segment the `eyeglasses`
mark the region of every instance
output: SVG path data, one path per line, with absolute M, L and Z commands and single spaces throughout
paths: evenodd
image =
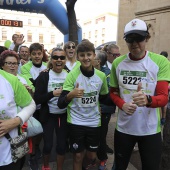
M 75 49 L 75 46 L 68 46 L 67 49 L 72 49 L 70 48 Z
M 145 36 L 135 36 L 133 37 L 125 37 L 125 41 L 128 43 L 129 43 L 138 42 L 136 43 L 144 41 L 146 38 Z
M 66 58 L 66 56 L 59 56 L 55 55 L 50 57 L 52 57 L 52 59 L 56 60 L 60 59 L 61 60 L 65 60 Z
M 3 62 L 8 66 L 16 66 L 20 64 L 16 62 L 11 63 L 13 62 Z
M 119 57 L 120 55 L 120 53 L 112 53 L 108 51 L 107 53 L 113 57 Z

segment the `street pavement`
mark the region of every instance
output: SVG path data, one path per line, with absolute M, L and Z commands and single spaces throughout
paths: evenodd
M 107 137 L 107 143 L 109 146 L 109 147 L 113 149 L 114 135 L 114 131 L 116 123 L 116 118 L 115 113 L 114 116 L 113 114 L 109 123 L 109 127 Z M 66 156 L 64 164 L 63 170 L 72 170 L 73 168 L 72 154 L 71 153 L 67 153 Z M 56 159 L 55 148 L 54 146 L 53 148 L 50 160 L 50 164 L 51 170 L 57 170 L 56 165 L 56 161 L 55 163 Z M 107 170 L 111 170 L 113 163 L 114 158 L 114 154 L 110 155 L 111 154 L 108 154 L 107 169 Z M 140 168 L 138 169 L 136 169 L 130 162 L 127 170 L 140 170 Z M 23 170 L 29 170 L 28 163 L 27 164 L 28 156 L 24 167 Z M 98 170 L 98 165 L 96 165 L 96 166 L 90 169 L 87 170 Z M 42 164 L 42 160 L 39 160 L 39 164 L 40 170 L 41 170 Z M 134 157 L 136 158 L 134 159 L 138 159 L 138 156 L 136 156 L 137 152 L 136 152 Z M 41 143 L 41 147 L 39 148 L 42 148 L 43 144 L 44 143 Z M 55 139 L 54 140 L 55 142 Z

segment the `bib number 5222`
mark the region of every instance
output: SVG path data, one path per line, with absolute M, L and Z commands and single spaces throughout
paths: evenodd
M 139 85 L 137 84 L 141 81 L 141 77 L 135 77 L 127 76 L 129 77 L 125 76 L 123 78 L 123 84 L 135 85 Z

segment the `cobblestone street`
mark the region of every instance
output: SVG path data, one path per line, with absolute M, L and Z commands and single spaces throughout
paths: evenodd
M 109 125 L 109 128 L 107 136 L 107 144 L 113 149 L 114 133 L 115 126 L 116 120 L 116 116 L 114 115 L 112 115 Z M 66 157 L 64 164 L 64 170 L 71 170 L 73 169 L 72 166 L 73 165 L 72 160 L 72 154 L 67 152 Z M 50 164 L 51 170 L 56 170 L 57 168 L 56 169 L 55 154 L 55 150 L 54 147 L 51 155 L 51 162 Z M 107 170 L 111 170 L 113 163 L 114 157 L 114 153 L 113 155 L 109 155 L 108 153 L 107 169 Z M 130 163 L 127 170 L 138 170 Z M 24 166 L 23 170 L 29 170 L 28 164 L 26 160 L 25 167 Z M 96 166 L 88 170 L 98 170 L 98 165 L 96 165 Z M 39 164 L 40 170 L 42 166 L 42 161 L 40 160 Z M 41 147 L 42 149 L 42 145 L 41 143 Z M 27 159 L 28 161 L 28 158 Z

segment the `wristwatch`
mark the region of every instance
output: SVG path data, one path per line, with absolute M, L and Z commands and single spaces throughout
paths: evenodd
M 151 106 L 152 102 L 152 97 L 150 95 L 146 95 L 148 103 L 146 105 L 147 107 Z

